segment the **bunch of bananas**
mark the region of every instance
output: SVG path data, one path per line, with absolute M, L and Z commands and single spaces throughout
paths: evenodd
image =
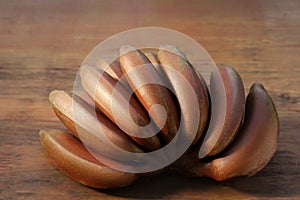
M 146 52 L 125 44 L 120 50 L 121 54 L 119 58 L 104 69 L 82 66 L 80 70 L 81 86 L 85 89 L 83 93 L 69 95 L 63 91 L 55 90 L 50 93 L 49 98 L 55 113 L 63 124 L 68 128 L 70 132 L 58 130 L 40 131 L 40 139 L 49 157 L 56 167 L 75 180 L 85 185 L 96 188 L 110 188 L 128 186 L 139 177 L 157 174 L 167 169 L 171 169 L 190 176 L 206 176 L 221 181 L 238 176 L 253 175 L 264 167 L 270 160 L 276 150 L 279 128 L 279 121 L 276 109 L 272 100 L 263 86 L 257 82 L 252 85 L 246 99 L 242 79 L 232 67 L 220 66 L 211 72 L 209 90 L 202 76 L 192 65 L 182 51 L 173 46 L 165 46 L 154 52 Z M 139 154 L 158 151 L 174 141 L 173 152 L 167 152 L 166 156 L 172 157 L 180 146 L 182 141 L 190 141 L 178 159 L 174 160 L 167 166 L 155 172 L 137 173 L 119 170 L 110 166 L 126 167 L 129 158 L 120 156 L 100 135 L 105 136 L 112 143 L 119 148 L 131 153 Z M 90 149 L 96 152 L 97 156 L 91 153 Z M 164 110 L 153 108 L 157 105 Z M 140 70 L 136 70 L 141 66 L 147 66 Z M 181 136 L 175 137 L 180 130 Z M 146 134 L 151 132 L 159 132 L 156 134 Z M 189 88 L 193 90 L 191 95 Z M 144 82 L 149 84 L 140 84 Z

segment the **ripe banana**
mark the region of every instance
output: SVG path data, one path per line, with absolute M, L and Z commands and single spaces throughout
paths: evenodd
M 212 156 L 216 155 L 225 149 L 233 139 L 237 132 L 243 119 L 245 103 L 245 99 L 244 88 L 243 83 L 239 75 L 232 67 L 224 66 L 220 66 L 213 71 L 211 77 L 210 82 L 211 106 L 212 112 L 210 121 L 206 135 L 204 141 L 201 145 L 199 154 L 201 158 L 207 155 Z
M 183 130 L 185 137 L 192 137 L 190 134 L 196 131 L 192 130 L 195 123 L 196 116 L 195 112 L 200 111 L 199 121 L 198 123 L 196 137 L 195 135 L 192 139 L 195 144 L 200 138 L 206 126 L 208 118 L 209 110 L 209 99 L 205 82 L 201 82 L 199 77 L 190 64 L 187 60 L 186 56 L 180 50 L 173 46 L 168 45 L 161 48 L 158 53 L 158 58 L 159 62 L 162 66 L 160 67 L 170 83 L 174 91 L 179 103 L 182 115 Z M 189 100 L 188 102 L 186 98 L 192 95 L 186 87 L 190 85 L 191 86 L 196 95 L 197 101 L 197 105 L 193 105 Z M 179 73 L 182 77 L 178 76 Z M 186 83 L 182 81 L 188 81 Z
M 148 125 L 147 127 L 149 132 L 157 132 L 156 124 L 149 124 L 150 120 L 144 110 L 136 99 L 129 96 L 131 96 L 129 92 L 122 84 L 118 84 L 118 87 L 116 87 L 118 81 L 114 79 L 108 74 L 103 70 L 101 75 L 99 70 L 88 66 L 83 66 L 80 70 L 81 82 L 83 87 L 89 95 L 95 102 L 95 105 L 114 123 L 118 122 L 119 127 L 126 133 L 134 140 L 143 147 L 148 150 L 156 150 L 160 148 L 160 141 L 156 135 L 149 137 L 143 138 L 143 131 L 146 127 L 142 127 Z M 118 98 L 114 98 L 114 103 L 112 103 L 113 97 L 113 93 L 117 94 Z M 114 109 L 118 111 L 117 115 L 114 115 L 113 110 Z M 127 102 L 130 98 L 130 103 Z M 129 108 L 125 107 L 128 104 Z
M 144 152 L 136 145 L 114 124 L 106 118 L 103 114 L 98 112 L 94 115 L 94 111 L 92 107 L 78 97 L 73 94 L 73 98 L 63 91 L 54 90 L 49 94 L 49 99 L 52 104 L 54 111 L 58 117 L 69 130 L 79 139 L 85 141 L 90 147 L 96 151 L 97 151 L 101 145 L 101 152 L 113 157 L 117 156 L 111 149 L 108 145 L 104 137 L 106 137 L 116 145 L 121 148 L 128 151 L 133 152 Z M 122 159 L 127 159 L 125 158 L 119 158 Z
M 222 181 L 237 176 L 253 175 L 264 167 L 270 160 L 275 152 L 279 133 L 279 121 L 275 105 L 265 89 L 260 83 L 254 83 L 251 88 L 246 101 L 246 111 L 244 124 L 234 141 L 226 152 L 222 153 L 221 157 L 215 159 L 207 163 L 198 162 L 194 167 L 188 170 L 189 173 L 196 176 L 208 176 L 218 181 Z
M 41 143 L 42 143 L 47 154 L 50 158 L 53 164 L 67 175 L 78 182 L 84 185 L 95 188 L 110 188 L 123 187 L 129 185 L 138 178 L 137 174 L 128 173 L 117 171 L 106 166 L 98 160 L 96 159 L 89 153 L 81 142 L 67 133 L 62 131 L 54 130 L 47 132 L 42 130 L 39 132 Z
M 122 71 L 128 75 L 126 77 L 129 84 L 142 104 L 149 113 L 149 114 L 159 127 L 163 126 L 161 130 L 163 138 L 166 143 L 170 142 L 175 135 L 176 135 L 179 122 L 177 110 L 174 102 L 170 93 L 166 87 L 163 86 L 165 85 L 164 81 L 148 59 L 142 52 L 129 45 L 125 45 L 120 48 L 120 60 Z M 156 109 L 150 108 L 153 106 L 159 104 L 163 109 Z M 163 125 L 160 124 L 165 121 L 167 122 Z

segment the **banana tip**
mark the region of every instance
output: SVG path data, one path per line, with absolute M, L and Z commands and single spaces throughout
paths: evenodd
M 49 100 L 53 105 L 55 101 L 54 98 L 55 100 L 55 96 L 56 96 L 62 91 L 60 90 L 52 90 L 49 94 Z
M 120 55 L 123 55 L 128 53 L 132 51 L 135 51 L 137 49 L 131 45 L 127 44 L 123 45 L 122 45 L 119 50 Z
M 43 130 L 40 130 L 38 134 L 39 134 L 40 140 L 44 140 L 42 139 L 47 135 L 47 131 Z
M 252 84 L 251 89 L 254 88 L 259 88 L 265 90 L 264 86 L 260 83 L 258 82 L 256 82 Z
M 80 74 L 81 77 L 86 74 L 93 72 L 94 69 L 92 69 L 94 68 L 88 65 L 82 65 L 79 70 Z
M 187 60 L 187 57 L 186 56 L 180 49 L 173 45 L 169 45 L 170 44 L 166 45 L 162 45 L 159 47 L 160 51 L 166 51 L 172 53 L 181 57 L 186 60 Z

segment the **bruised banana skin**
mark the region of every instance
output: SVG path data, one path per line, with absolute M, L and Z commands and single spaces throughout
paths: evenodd
M 115 119 L 113 115 L 112 108 L 112 104 L 113 92 L 118 93 L 120 98 L 114 100 L 114 108 L 120 113 L 128 113 L 126 106 L 127 101 L 125 97 L 131 96 L 129 92 L 124 86 L 120 84 L 118 88 L 115 87 L 118 81 L 113 78 L 108 74 L 102 70 L 102 74 L 97 70 L 91 67 L 87 66 L 83 66 L 80 71 L 81 81 L 83 87 L 90 97 L 94 100 L 96 107 L 106 115 L 111 121 L 115 123 Z M 141 129 L 138 129 L 136 125 L 143 126 L 149 124 L 150 120 L 140 104 L 135 98 L 130 98 L 129 107 L 129 111 L 130 115 L 122 115 L 119 122 L 125 126 L 126 130 L 122 130 L 126 133 L 131 133 L 142 134 Z M 159 140 L 156 135 L 147 138 L 135 137 L 129 135 L 131 138 L 146 149 L 151 151 L 159 149 L 161 145 Z M 128 122 L 132 120 L 136 123 L 132 125 Z M 156 126 L 151 126 L 153 131 L 154 133 Z
M 102 133 L 106 135 L 110 141 L 112 141 L 114 144 L 123 149 L 132 152 L 143 152 L 140 148 L 135 145 L 128 137 L 101 113 L 97 113 L 97 118 L 93 115 L 94 111 L 91 106 L 86 103 L 78 98 L 73 97 L 73 98 L 63 91 L 55 90 L 49 94 L 49 99 L 53 107 L 54 112 L 64 125 L 79 139 L 85 139 L 90 144 L 93 149 L 97 151 L 100 145 L 102 151 L 107 152 L 107 155 L 111 155 L 113 153 L 102 139 L 96 136 L 98 133 L 99 129 L 97 129 L 99 123 L 101 126 Z M 76 112 L 81 117 L 75 120 L 74 115 L 74 105 L 72 104 L 76 104 Z M 78 132 L 78 127 L 80 130 L 80 135 Z
M 125 45 L 120 48 L 120 60 L 122 71 L 128 75 L 126 77 L 132 89 L 133 89 L 142 81 L 146 80 L 147 83 L 155 83 L 153 84 L 146 84 L 136 89 L 135 93 L 139 100 L 148 112 L 149 112 L 152 105 L 159 104 L 162 106 L 165 111 L 167 116 L 166 122 L 161 129 L 162 136 L 165 143 L 169 143 L 176 134 L 179 124 L 179 120 L 177 110 L 174 102 L 170 93 L 167 88 L 166 88 L 161 85 L 166 85 L 164 81 L 160 75 L 155 68 L 143 53 L 135 48 L 129 45 Z M 159 111 L 154 111 L 156 112 L 149 113 L 152 118 L 156 124 L 161 124 L 165 119 L 164 117 L 165 115 Z M 139 68 L 140 66 L 144 66 L 143 68 Z M 131 72 L 129 76 L 130 70 Z
M 225 90 L 225 94 L 224 98 L 219 98 L 214 101 L 213 100 L 211 105 L 214 113 L 212 113 L 210 122 L 208 128 L 207 134 L 204 141 L 201 145 L 201 150 L 207 151 L 207 156 L 212 156 L 216 155 L 225 149 L 230 143 L 234 138 L 239 129 L 243 119 L 245 107 L 245 96 L 243 82 L 241 78 L 237 72 L 231 67 L 222 65 L 224 66 L 218 66 L 218 68 L 212 72 L 210 83 L 211 88 L 210 92 L 212 97 L 215 97 L 214 93 L 221 93 L 220 88 L 223 89 L 222 87 L 215 87 L 217 82 L 223 85 Z M 218 108 L 226 106 L 225 117 L 223 125 L 219 117 L 220 113 L 223 108 L 219 109 Z
M 207 163 L 198 162 L 195 166 L 188 170 L 187 170 L 190 175 L 199 176 L 206 176 L 214 179 L 218 181 L 222 181 L 237 176 L 252 176 L 263 168 L 269 162 L 276 150 L 279 131 L 279 121 L 275 105 L 265 89 L 260 83 L 254 83 L 251 88 L 246 101 L 246 112 L 243 126 L 231 145 L 221 157 Z
M 158 53 L 158 60 L 161 65 L 162 70 L 166 76 L 172 87 L 175 93 L 178 100 L 185 125 L 185 135 L 188 136 L 192 132 L 190 128 L 194 126 L 195 121 L 195 117 L 193 112 L 194 108 L 189 111 L 189 106 L 195 107 L 197 105 L 189 105 L 191 104 L 187 99 L 188 96 L 190 96 L 185 88 L 185 84 L 180 81 L 174 73 L 174 69 L 183 76 L 188 82 L 195 92 L 199 107 L 200 112 L 199 121 L 196 137 L 192 139 L 194 145 L 200 138 L 203 133 L 205 128 L 208 121 L 209 109 L 209 96 L 206 84 L 200 80 L 198 75 L 188 61 L 182 51 L 175 47 L 170 45 L 168 45 L 161 48 Z
M 41 130 L 39 133 L 41 142 L 42 143 L 47 154 L 56 168 L 57 168 L 71 178 L 82 184 L 90 187 L 103 189 L 110 188 L 114 188 L 127 186 L 131 184 L 138 178 L 138 175 L 136 174 L 121 172 L 110 168 L 106 166 L 102 163 L 93 157 L 86 149 L 81 142 L 69 134 L 63 131 L 56 130 L 46 131 Z

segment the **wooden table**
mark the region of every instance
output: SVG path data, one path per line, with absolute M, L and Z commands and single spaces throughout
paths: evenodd
M 122 198 L 156 198 L 231 199 L 282 198 L 293 199 L 300 198 L 300 147 L 300 67 L 300 2 L 296 0 L 241 1 L 237 0 L 174 1 L 170 0 L 158 1 L 81 1 L 19 1 L 0 1 L 0 164 L 0 199 L 55 199 Z M 204 178 L 187 178 L 170 174 L 166 174 L 151 178 L 144 178 L 127 188 L 103 191 L 87 188 L 75 182 L 54 168 L 44 153 L 39 140 L 38 133 L 39 129 L 64 128 L 52 111 L 48 99 L 48 93 L 53 89 L 72 90 L 74 77 L 80 64 L 93 47 L 110 36 L 121 31 L 143 26 L 156 26 L 170 28 L 187 34 L 203 45 L 217 63 L 225 63 L 234 67 L 241 73 L 246 89 L 255 81 L 263 83 L 270 93 L 276 103 L 281 123 L 281 129 L 277 152 L 267 167 L 252 178 L 237 178 L 220 183 Z

